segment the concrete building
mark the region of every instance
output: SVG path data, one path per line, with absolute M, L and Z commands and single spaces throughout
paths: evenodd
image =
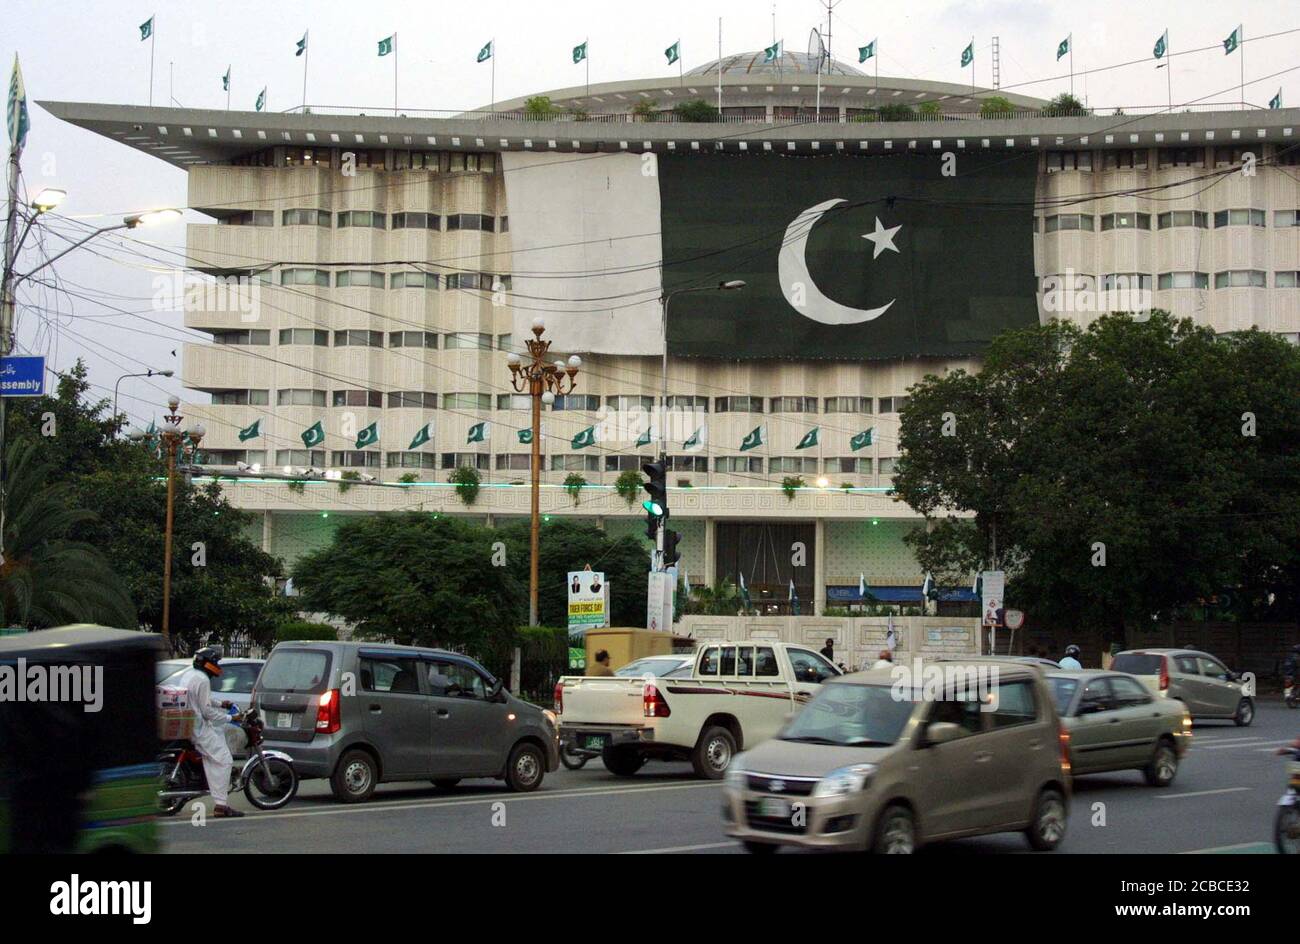
M 209 463 L 357 471 L 394 487 L 312 481 L 299 490 L 267 479 L 227 485 L 235 504 L 261 514 L 264 546 L 288 561 L 323 543 L 343 516 L 412 509 L 499 522 L 528 514 L 529 446 L 518 435 L 530 422 L 527 399 L 514 394 L 504 357 L 523 348 L 521 326 L 539 312 L 552 332 L 564 324 L 564 293 L 519 289 L 542 284 L 511 226 L 512 204 L 532 200 L 522 159 L 690 155 L 703 162 L 763 155 L 993 158 L 1029 162 L 1035 167 L 1032 252 L 1038 315 L 1087 323 L 1108 306 L 1130 310 L 1135 296 L 1223 332 L 1256 326 L 1300 340 L 1300 184 L 1297 110 L 1240 110 L 1224 106 L 1171 113 L 1050 116 L 1041 101 L 1016 95 L 980 116 L 991 90 L 867 75 L 837 62 L 818 88 L 806 57 L 787 52 L 778 67 L 749 52 L 706 65 L 679 78 L 615 82 L 545 93 L 559 113 L 537 121 L 523 98 L 471 113 L 350 114 L 337 109 L 277 114 L 56 102 L 41 103 L 52 114 L 187 171 L 190 207 L 209 220 L 188 227 L 186 273 L 184 295 L 186 415 L 206 423 Z M 686 418 L 670 434 L 672 512 L 688 573 L 698 585 L 743 571 L 757 598 L 784 605 L 793 543 L 805 545 L 807 565 L 792 572 L 805 611 L 854 602 L 859 574 L 885 599 L 917 600 L 922 576 L 901 538 L 920 518 L 888 493 L 907 388 L 928 373 L 978 368 L 978 354 L 864 360 L 808 358 L 793 350 L 783 359 L 671 358 L 668 405 Z M 611 532 L 641 534 L 641 509 L 614 491 L 615 480 L 656 452 L 625 433 L 579 448 L 571 440 L 586 427 L 653 410 L 659 397 L 662 333 L 654 345 L 630 354 L 555 347 L 556 356 L 583 355 L 577 390 L 543 414 L 543 513 L 594 520 Z M 716 101 L 721 85 L 721 123 L 677 122 L 670 108 L 681 101 Z M 479 469 L 485 486 L 472 506 L 463 505 L 446 476 L 463 464 Z M 766 426 L 763 445 L 742 452 L 740 443 L 755 426 Z M 357 435 L 378 422 L 379 444 L 357 449 Z M 325 439 L 307 448 L 300 435 L 319 421 Z M 708 426 L 698 449 L 682 447 L 696 423 Z M 657 293 L 639 300 L 645 308 L 657 330 Z M 796 475 L 810 487 L 787 493 L 781 482 Z M 870 429 L 870 445 L 849 448 L 850 438 Z M 408 447 L 431 421 L 430 442 Z M 576 493 L 563 485 L 574 474 L 586 480 Z M 819 444 L 797 448 L 815 426 Z M 244 278 L 234 288 L 210 280 Z M 256 421 L 257 436 L 239 438 Z

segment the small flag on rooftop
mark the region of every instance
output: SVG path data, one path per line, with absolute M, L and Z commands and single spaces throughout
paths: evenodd
M 1267 107 L 1270 109 L 1278 109 L 1282 108 L 1282 91 L 1280 87 L 1277 93 L 1269 102 Z
M 1159 59 L 1163 58 L 1166 54 L 1168 49 L 1168 30 L 1166 29 L 1156 42 L 1153 51 L 1154 58 Z
M 255 104 L 255 111 L 260 112 L 264 109 L 266 101 L 267 89 L 265 86 L 258 95 Z
M 222 78 L 222 85 L 223 91 L 230 91 L 231 67 L 228 65 L 226 72 Z
M 1242 28 L 1240 25 L 1223 41 L 1223 46 L 1225 51 L 1225 55 L 1236 51 L 1240 44 Z
M 779 41 L 764 49 L 764 62 L 769 63 L 774 62 L 781 58 L 782 52 L 782 45 L 783 41 Z
M 381 57 L 388 55 L 393 52 L 394 44 L 394 35 L 388 37 L 378 41 L 378 56 Z
M 482 63 L 492 58 L 493 52 L 493 41 L 489 41 L 481 48 L 477 55 L 476 60 L 477 63 Z
M 960 65 L 964 67 L 972 64 L 974 59 L 974 52 L 973 39 L 969 45 L 964 49 L 961 55 L 961 60 Z
M 147 40 L 153 35 L 154 29 L 154 16 L 152 16 L 139 26 L 141 41 Z
M 304 54 L 307 48 L 308 42 L 308 35 L 309 31 L 305 31 L 301 39 L 297 43 L 295 56 L 300 56 Z
M 1068 36 L 1058 44 L 1056 55 L 1057 61 L 1070 52 L 1071 42 L 1072 36 Z
M 575 65 L 587 59 L 588 51 L 588 41 L 582 43 L 574 47 L 572 51 L 572 61 Z
M 674 64 L 680 59 L 680 40 L 673 44 L 664 51 L 668 65 Z
M 866 60 L 874 57 L 876 53 L 876 41 L 874 38 L 869 44 L 858 48 L 859 56 L 859 63 L 864 63 Z

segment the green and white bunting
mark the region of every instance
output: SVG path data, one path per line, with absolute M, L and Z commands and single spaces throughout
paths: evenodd
M 377 53 L 379 57 L 387 56 L 393 52 L 394 46 L 395 34 L 378 41 L 378 49 Z
M 432 441 L 434 432 L 435 422 L 431 420 L 419 429 L 408 446 L 408 450 L 415 450 Z
M 859 63 L 863 63 L 876 55 L 876 44 L 877 40 L 873 39 L 869 44 L 858 48 L 859 58 Z
M 1166 29 L 1156 42 L 1153 49 L 1153 58 L 1160 59 L 1164 57 L 1168 50 L 1168 30 Z
M 261 436 L 260 423 L 260 418 L 252 424 L 239 430 L 238 435 L 239 442 L 245 442 L 251 439 Z
M 960 64 L 962 68 L 973 64 L 975 54 L 973 41 L 962 51 Z
M 377 421 L 370 424 L 359 432 L 355 444 L 355 449 L 360 449 L 378 443 L 379 439 L 378 423 Z
M 1223 42 L 1225 54 L 1230 54 L 1238 49 L 1241 39 L 1242 27 L 1238 26 Z
M 154 34 L 154 17 L 152 16 L 139 26 L 141 42 L 148 39 Z
M 680 57 L 680 40 L 673 44 L 664 51 L 668 65 L 676 64 Z
M 850 441 L 850 447 L 854 452 L 871 445 L 873 440 L 873 427 L 853 436 Z
M 321 421 L 318 421 L 301 433 L 301 438 L 305 446 L 309 448 L 322 444 L 324 442 L 325 436 Z
M 779 41 L 764 49 L 764 62 L 769 63 L 774 62 L 781 58 L 783 41 Z
M 476 60 L 477 63 L 482 63 L 492 58 L 493 54 L 493 45 L 494 41 L 489 41 L 481 48 L 477 55 Z
M 595 445 L 596 441 L 595 427 L 591 426 L 581 431 L 572 438 L 570 446 L 574 449 L 580 449 Z
M 766 443 L 766 430 L 764 426 L 760 425 L 748 433 L 743 439 L 740 446 L 740 451 L 747 451 L 762 445 Z
M 1056 60 L 1059 61 L 1060 59 L 1071 51 L 1072 36 L 1068 36 L 1058 44 L 1056 55 Z
M 587 59 L 588 55 L 588 41 L 584 40 L 584 42 L 574 47 L 572 51 L 572 63 L 577 64 Z
M 466 442 L 468 444 L 488 442 L 490 430 L 490 422 L 485 421 L 472 425 L 468 430 Z
M 297 43 L 295 57 L 301 56 L 306 52 L 308 43 L 308 35 L 309 31 L 305 31 L 301 39 Z
M 810 448 L 818 445 L 819 439 L 819 427 L 814 427 L 803 436 L 796 447 L 799 450 Z
M 255 104 L 255 111 L 260 112 L 265 108 L 267 93 L 267 89 L 265 86 L 258 95 Z

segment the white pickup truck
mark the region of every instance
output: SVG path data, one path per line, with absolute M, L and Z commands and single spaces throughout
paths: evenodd
M 589 754 L 599 752 L 607 769 L 618 776 L 634 775 L 648 759 L 690 759 L 698 776 L 708 779 L 721 779 L 734 754 L 775 735 L 789 716 L 807 702 L 823 681 L 843 673 L 820 654 L 805 646 L 765 641 L 708 642 L 698 647 L 692 664 L 665 677 L 563 677 L 555 687 L 555 711 L 559 717 L 561 744 Z

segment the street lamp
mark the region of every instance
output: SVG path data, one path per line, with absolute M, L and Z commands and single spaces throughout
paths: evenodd
M 666 461 L 666 436 L 668 385 L 668 345 L 667 332 L 669 308 L 672 299 L 678 295 L 684 294 L 717 291 L 733 291 L 743 289 L 746 285 L 745 280 L 722 280 L 718 285 L 676 289 L 661 296 L 663 337 L 662 376 L 662 397 L 659 428 L 660 458 Z
M 532 329 L 533 338 L 526 341 L 528 360 L 515 353 L 509 353 L 506 360 L 511 373 L 513 388 L 518 392 L 528 394 L 532 400 L 530 545 L 529 626 L 538 626 L 539 542 L 539 512 L 541 413 L 541 404 L 553 405 L 556 396 L 571 394 L 576 384 L 576 376 L 583 362 L 577 354 L 570 356 L 567 362 L 557 360 L 551 363 L 544 361 L 552 342 L 541 340 L 546 325 L 541 317 L 533 318 Z
M 120 376 L 117 380 L 114 388 L 113 417 L 118 416 L 118 390 L 122 380 L 132 378 L 158 376 L 170 378 L 174 376 L 174 370 L 168 369 L 157 371 L 151 369 L 141 373 L 131 373 Z
M 161 631 L 165 645 L 171 650 L 170 625 L 170 602 L 174 516 L 176 458 L 178 450 L 187 464 L 196 456 L 199 445 L 206 433 L 205 426 L 196 423 L 187 430 L 182 430 L 181 424 L 183 417 L 179 412 L 180 399 L 174 395 L 168 398 L 169 413 L 164 416 L 165 422 L 160 431 L 159 448 L 167 457 L 167 483 L 163 594 Z M 136 443 L 145 439 L 145 434 L 136 429 L 128 435 Z

